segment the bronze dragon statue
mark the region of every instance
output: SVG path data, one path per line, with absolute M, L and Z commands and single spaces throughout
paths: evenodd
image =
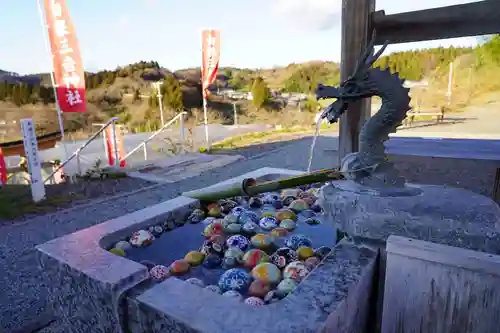
M 397 73 L 391 73 L 388 69 L 374 68 L 373 65 L 388 45 L 387 41 L 378 52 L 374 53 L 375 31 L 372 40 L 358 62 L 353 74 L 343 82 L 338 87 L 319 85 L 316 92 L 317 99 L 336 98 L 336 101 L 329 105 L 322 113 L 322 118 L 326 118 L 331 123 L 337 122 L 343 113 L 347 111 L 350 103 L 360 99 L 379 96 L 383 102 L 378 112 L 367 121 L 362 128 L 359 137 L 359 152 L 349 154 L 343 158 L 340 169 L 346 178 L 354 181 L 360 184 L 372 187 L 404 187 L 405 181 L 398 173 L 391 163 L 386 159 L 384 142 L 388 140 L 390 133 L 394 133 L 406 117 L 407 112 L 411 109 L 410 104 L 409 90 L 403 86 L 404 79 L 400 79 Z

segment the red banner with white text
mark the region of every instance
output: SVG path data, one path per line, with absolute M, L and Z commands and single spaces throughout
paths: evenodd
M 84 71 L 78 43 L 73 24 L 66 4 L 66 0 L 44 0 L 47 27 L 51 51 L 53 58 L 53 70 L 58 104 L 62 112 L 86 112 L 85 91 L 85 82 Z
M 202 76 L 202 80 L 203 98 L 206 98 L 208 87 L 215 81 L 217 73 L 219 67 L 220 55 L 220 32 L 217 30 L 202 30 L 202 67 L 201 72 Z
M 116 163 L 116 157 L 118 157 L 120 167 L 126 167 L 126 161 L 122 160 L 125 156 L 125 151 L 122 133 L 119 128 L 115 127 L 108 126 L 105 130 L 106 145 L 108 158 L 108 162 L 110 166 L 114 166 Z M 116 139 L 116 147 L 115 144 L 115 137 Z

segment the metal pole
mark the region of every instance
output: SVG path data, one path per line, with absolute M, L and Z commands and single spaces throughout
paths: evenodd
M 161 124 L 163 128 L 164 125 L 164 116 L 163 103 L 162 98 L 161 91 L 160 87 L 162 83 L 160 82 L 155 82 L 154 84 L 157 89 L 157 95 L 159 104 L 160 112 Z
M 185 137 L 184 120 L 184 115 L 185 114 L 181 113 L 179 121 L 180 129 L 180 138 L 181 148 L 182 152 L 185 152 Z
M 207 102 L 206 98 L 203 98 L 204 119 L 205 135 L 205 137 L 207 146 L 207 150 L 210 151 L 211 149 L 211 147 L 209 139 L 208 123 L 207 114 Z
M 63 147 L 64 153 L 64 161 L 68 158 L 69 152 L 68 154 L 68 149 L 65 143 L 65 134 L 62 113 L 61 108 L 60 110 L 57 94 L 57 88 L 55 83 L 53 63 L 52 62 L 54 56 L 50 48 L 49 39 L 47 30 L 48 26 L 45 21 L 42 6 L 40 0 L 37 0 L 38 10 L 40 18 L 40 21 L 43 33 L 46 51 L 50 56 L 51 63 L 50 66 L 51 70 L 50 71 L 50 76 L 53 89 L 54 93 L 55 104 L 58 117 L 59 124 L 61 135 L 61 142 Z
M 145 142 L 143 145 L 144 160 L 147 161 L 147 156 L 148 158 L 147 151 L 147 146 Z
M 119 166 L 120 162 L 119 157 L 118 146 L 117 142 L 116 123 L 114 119 L 112 122 L 112 134 L 113 144 L 114 162 L 114 166 Z
M 238 125 L 237 112 L 237 107 L 235 102 L 233 102 L 234 119 L 234 125 Z

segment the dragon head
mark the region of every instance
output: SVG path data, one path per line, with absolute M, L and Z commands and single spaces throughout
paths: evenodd
M 374 30 L 372 38 L 367 48 L 361 58 L 358 62 L 352 75 L 350 76 L 337 87 L 318 85 L 316 92 L 317 99 L 336 98 L 337 100 L 324 109 L 321 118 L 327 118 L 330 123 L 336 122 L 347 109 L 349 104 L 360 99 L 378 95 L 377 87 L 370 78 L 370 72 L 374 63 L 384 51 L 388 44 L 387 41 L 378 52 L 374 53 L 375 33 Z

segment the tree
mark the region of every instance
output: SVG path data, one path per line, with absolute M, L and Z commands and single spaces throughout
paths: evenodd
M 15 105 L 20 106 L 22 105 L 21 92 L 21 88 L 19 84 L 17 84 L 13 87 L 12 94 L 12 101 Z
M 178 111 L 182 110 L 184 106 L 183 105 L 183 98 L 180 84 L 178 80 L 172 75 L 167 75 L 164 83 L 162 86 L 163 103 L 165 107 L 171 110 Z
M 263 79 L 262 77 L 257 77 L 254 81 L 251 90 L 253 99 L 252 100 L 252 104 L 258 109 L 259 109 L 269 100 L 270 96 L 270 92 L 268 87 L 266 83 Z

